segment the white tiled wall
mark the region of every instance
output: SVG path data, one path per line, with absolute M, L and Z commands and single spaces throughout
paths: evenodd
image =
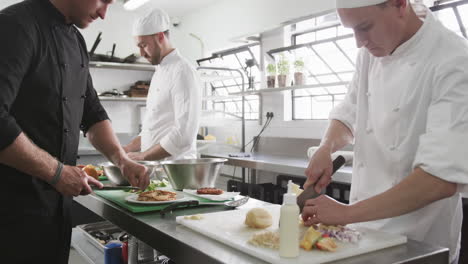
M 122 92 L 129 89 L 135 82 L 140 80 L 147 81 L 151 79 L 153 72 L 145 71 L 127 70 L 113 69 L 91 68 L 90 71 L 95 89 L 99 93 L 111 90 L 116 89 Z M 101 102 L 108 114 L 112 122 L 113 127 L 116 133 L 128 133 L 135 134 L 139 132 L 139 128 L 141 117 L 140 110 L 141 106 L 146 104 L 145 101 L 106 101 L 102 100 Z

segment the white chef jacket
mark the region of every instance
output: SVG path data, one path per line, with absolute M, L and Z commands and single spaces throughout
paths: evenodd
M 141 140 L 141 151 L 145 151 L 154 146 L 160 144 L 172 156 L 167 159 L 185 159 L 197 157 L 196 146 L 196 137 L 199 126 L 201 111 L 201 82 L 195 69 L 183 58 L 179 54 L 176 49 L 163 58 L 160 65 L 156 66 L 156 70 L 153 76 L 148 94 L 145 117 L 142 125 Z
M 460 189 L 468 184 L 468 162 L 466 158 L 468 151 L 468 45 L 466 41 L 447 29 L 428 11 L 424 24 L 413 37 L 398 47 L 391 56 L 375 57 L 364 48 L 360 50 L 357 61 L 355 74 L 344 101 L 331 112 L 330 119 L 340 120 L 352 130 L 355 138 L 355 153 L 350 198 L 351 203 L 366 199 L 386 191 L 400 182 L 418 167 L 431 174 L 447 181 L 457 183 Z M 450 248 L 451 262 L 457 256 L 460 246 L 460 233 L 462 221 L 462 205 L 460 192 L 453 196 L 433 203 L 416 211 L 398 217 L 363 223 L 367 227 L 405 235 L 412 239 Z

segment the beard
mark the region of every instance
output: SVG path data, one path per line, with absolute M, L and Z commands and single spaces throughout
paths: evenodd
M 160 64 L 162 59 L 161 58 L 161 49 L 159 46 L 155 51 L 150 58 L 150 60 L 149 60 L 152 65 L 158 65 Z

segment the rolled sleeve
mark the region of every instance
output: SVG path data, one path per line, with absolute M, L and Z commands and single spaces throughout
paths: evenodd
M 450 61 L 450 65 L 442 65 L 440 73 L 436 78 L 436 84 L 433 91 L 433 98 L 428 110 L 426 132 L 420 136 L 419 143 L 415 159 L 413 165 L 414 168 L 418 167 L 435 176 L 447 181 L 463 185 L 468 184 L 468 163 L 466 157 L 468 145 L 468 59 L 465 57 Z
M 419 145 L 413 167 L 418 167 L 431 174 L 444 180 L 451 182 L 463 184 L 468 184 L 468 163 L 466 159 L 466 151 L 468 147 L 467 141 L 468 133 L 462 134 L 463 133 L 444 130 L 439 130 L 428 133 L 421 136 Z
M 85 98 L 84 108 L 82 120 L 81 124 L 81 128 L 85 135 L 90 128 L 95 124 L 101 121 L 108 120 L 109 118 L 107 114 L 98 97 L 97 93 L 94 88 L 90 74 L 88 74 L 88 83 Z
M 201 82 L 194 69 L 193 69 L 188 66 L 184 66 L 175 76 L 176 80 L 171 92 L 172 101 L 175 121 L 168 134 L 160 140 L 160 145 L 169 153 L 173 156 L 178 156 L 190 150 L 196 139 L 196 135 L 198 130 L 201 112 L 201 85 L 200 87 Z
M 0 151 L 12 144 L 22 131 L 15 119 L 10 113 L 11 109 L 19 90 L 24 77 L 30 66 L 33 59 L 35 43 L 32 38 L 32 34 L 27 32 L 25 27 L 9 16 L 5 14 L 0 14 L 0 35 L 7 39 L 0 41 L 0 132 Z

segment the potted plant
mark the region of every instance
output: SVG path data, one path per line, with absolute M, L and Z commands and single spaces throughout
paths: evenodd
M 289 62 L 285 56 L 283 55 L 281 55 L 280 60 L 279 60 L 277 65 L 278 75 L 278 86 L 281 87 L 285 87 L 288 74 L 289 74 Z
M 276 65 L 272 63 L 271 63 L 267 65 L 267 70 L 268 74 L 267 79 L 267 87 L 269 88 L 273 88 L 275 87 L 276 71 Z
M 297 59 L 294 63 L 295 72 L 294 75 L 294 81 L 295 85 L 303 85 L 304 83 L 304 62 L 302 59 Z

